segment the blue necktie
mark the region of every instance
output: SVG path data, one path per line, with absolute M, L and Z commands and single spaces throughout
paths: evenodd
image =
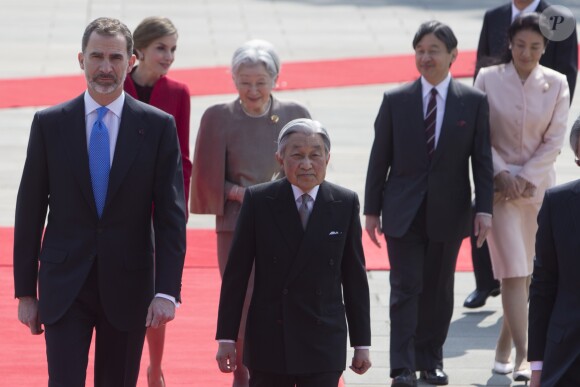
M 89 162 L 91 178 L 93 188 L 93 192 L 99 218 L 101 217 L 105 203 L 107 192 L 110 167 L 110 150 L 108 129 L 102 120 L 108 110 L 105 106 L 97 109 L 98 117 L 93 126 L 90 137 L 89 144 Z

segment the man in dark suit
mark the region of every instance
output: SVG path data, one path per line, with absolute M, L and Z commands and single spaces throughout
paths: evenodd
M 492 165 L 489 135 L 489 112 L 485 94 L 450 78 L 449 69 L 457 55 L 457 40 L 449 27 L 437 21 L 430 21 L 421 25 L 413 40 L 417 68 L 422 77 L 414 82 L 385 93 L 375 124 L 375 137 L 371 152 L 366 183 L 365 201 L 366 229 L 372 241 L 379 246 L 378 235 L 385 234 L 391 269 L 390 277 L 391 289 L 390 303 L 391 335 L 390 359 L 392 386 L 417 386 L 415 370 L 421 370 L 420 377 L 430 384 L 448 384 L 448 378 L 443 369 L 443 348 L 453 311 L 454 272 L 458 252 L 463 238 L 468 235 L 472 225 L 470 206 L 472 193 L 469 174 L 469 161 L 472 165 L 477 213 L 474 222 L 480 244 L 484 241 L 491 225 L 492 199 Z
M 507 53 L 509 44 L 507 32 L 512 22 L 519 13 L 526 12 L 542 12 L 551 5 L 545 1 L 533 0 L 514 0 L 506 4 L 487 11 L 485 15 L 478 45 L 475 78 L 480 68 L 492 64 Z M 574 93 L 578 69 L 578 46 L 576 28 L 567 39 L 560 41 L 549 41 L 545 51 L 540 60 L 540 64 L 566 75 L 570 91 L 570 104 Z M 491 264 L 487 243 L 476 249 L 474 241 L 477 238 L 472 235 L 472 258 L 476 283 L 476 289 L 465 299 L 464 306 L 468 308 L 478 308 L 484 305 L 489 296 L 497 296 L 500 292 L 500 282 L 494 279 Z
M 303 387 L 336 387 L 346 364 L 347 326 L 351 344 L 355 349 L 350 369 L 362 375 L 370 368 L 369 347 L 371 343 L 369 294 L 361 236 L 357 193 L 324 181 L 329 158 L 330 142 L 327 131 L 318 122 L 307 119 L 296 119 L 285 125 L 279 135 L 276 157 L 284 169 L 286 178 L 248 188 L 245 194 L 221 288 L 216 339 L 220 342 L 216 358 L 221 372 L 233 372 L 236 362 L 235 347 L 248 280 L 254 265 L 255 269 L 254 289 L 246 324 L 243 361 L 250 373 L 250 386 Z
M 180 293 L 185 251 L 185 208 L 181 159 L 174 120 L 171 116 L 123 94 L 123 81 L 135 61 L 132 37 L 128 28 L 117 19 L 99 18 L 90 23 L 85 30 L 78 59 L 87 81 L 87 91 L 75 99 L 36 113 L 32 125 L 27 154 L 16 205 L 14 256 L 15 295 L 19 300 L 18 319 L 30 328 L 32 334 L 40 334 L 44 323 L 50 386 L 84 386 L 92 333 L 96 329 L 95 387 L 136 386 L 146 327 L 158 327 L 173 319 Z
M 530 387 L 571 387 L 580 386 L 580 287 L 578 276 L 580 269 L 580 261 L 578 257 L 580 224 L 578 220 L 580 215 L 580 180 L 547 190 L 538 217 L 538 230 L 536 236 L 536 254 L 530 290 L 530 300 L 528 338 L 528 359 L 531 363 L 532 375 Z M 571 131 L 570 143 L 578 159 L 580 155 L 580 119 L 577 119 Z

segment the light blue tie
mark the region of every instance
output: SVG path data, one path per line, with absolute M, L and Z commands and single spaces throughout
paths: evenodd
M 89 144 L 89 164 L 94 197 L 99 217 L 100 218 L 102 214 L 106 199 L 108 185 L 110 166 L 110 150 L 108 129 L 102 120 L 108 110 L 105 106 L 97 109 L 98 117 L 93 126 L 90 137 Z

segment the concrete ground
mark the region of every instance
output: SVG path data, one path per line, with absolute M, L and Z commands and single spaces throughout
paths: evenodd
M 451 25 L 459 39 L 459 51 L 476 49 L 483 14 L 486 9 L 502 4 L 503 0 L 472 1 L 450 0 L 185 0 L 28 0 L 19 2 L 0 0 L 5 34 L 0 34 L 0 46 L 4 54 L 0 63 L 0 78 L 17 78 L 80 73 L 76 59 L 84 26 L 98 16 L 117 16 L 132 29 L 146 16 L 163 15 L 171 18 L 179 30 L 179 44 L 174 68 L 228 65 L 234 49 L 250 38 L 263 38 L 272 42 L 277 48 L 283 63 L 292 61 L 376 56 L 412 53 L 411 40 L 419 24 L 426 20 L 437 19 Z M 309 108 L 313 116 L 329 128 L 334 143 L 328 179 L 357 191 L 363 197 L 366 166 L 373 137 L 373 123 L 385 90 L 397 85 L 378 85 L 276 92 L 277 98 L 299 100 Z M 491 374 L 495 343 L 501 323 L 502 312 L 499 298 L 491 299 L 485 307 L 472 311 L 462 307 L 463 301 L 474 285 L 472 273 L 457 273 L 454 316 L 445 349 L 445 368 L 449 375 L 451 386 L 513 386 L 511 377 Z M 13 226 L 16 194 L 25 155 L 30 124 L 34 112 L 43 106 L 0 110 L 0 226 Z M 389 364 L 388 271 L 368 272 L 371 288 L 373 341 L 372 350 L 373 368 L 365 375 L 359 376 L 347 370 L 344 375 L 347 386 L 389 386 Z M 192 98 L 192 151 L 199 120 L 204 110 L 213 103 L 231 100 L 234 94 Z M 557 162 L 558 183 L 576 179 L 580 174 L 573 162 L 574 157 L 566 144 Z M 188 226 L 194 228 L 212 228 L 214 217 L 193 215 Z M 561 0 L 556 3 L 567 7 L 580 16 L 580 4 L 575 0 Z M 580 112 L 579 96 L 571 107 L 569 127 Z M 5 316 L 6 322 L 16 324 L 15 316 Z

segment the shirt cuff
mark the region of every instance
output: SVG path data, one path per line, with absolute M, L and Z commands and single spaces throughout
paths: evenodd
M 492 218 L 492 214 L 480 212 L 476 213 L 476 215 L 481 215 L 486 216 Z
M 180 303 L 177 302 L 175 297 L 165 294 L 161 293 L 157 293 L 156 295 L 155 293 L 155 297 L 163 298 L 169 300 L 174 304 L 176 308 L 179 308 L 180 304 Z
M 530 369 L 533 371 L 541 371 L 543 367 L 543 361 L 531 361 L 530 364 Z
M 235 340 L 225 339 L 218 339 L 217 341 L 220 343 L 236 343 L 236 341 Z
M 352 348 L 362 350 L 368 349 L 367 350 L 371 348 L 371 346 L 355 346 Z

